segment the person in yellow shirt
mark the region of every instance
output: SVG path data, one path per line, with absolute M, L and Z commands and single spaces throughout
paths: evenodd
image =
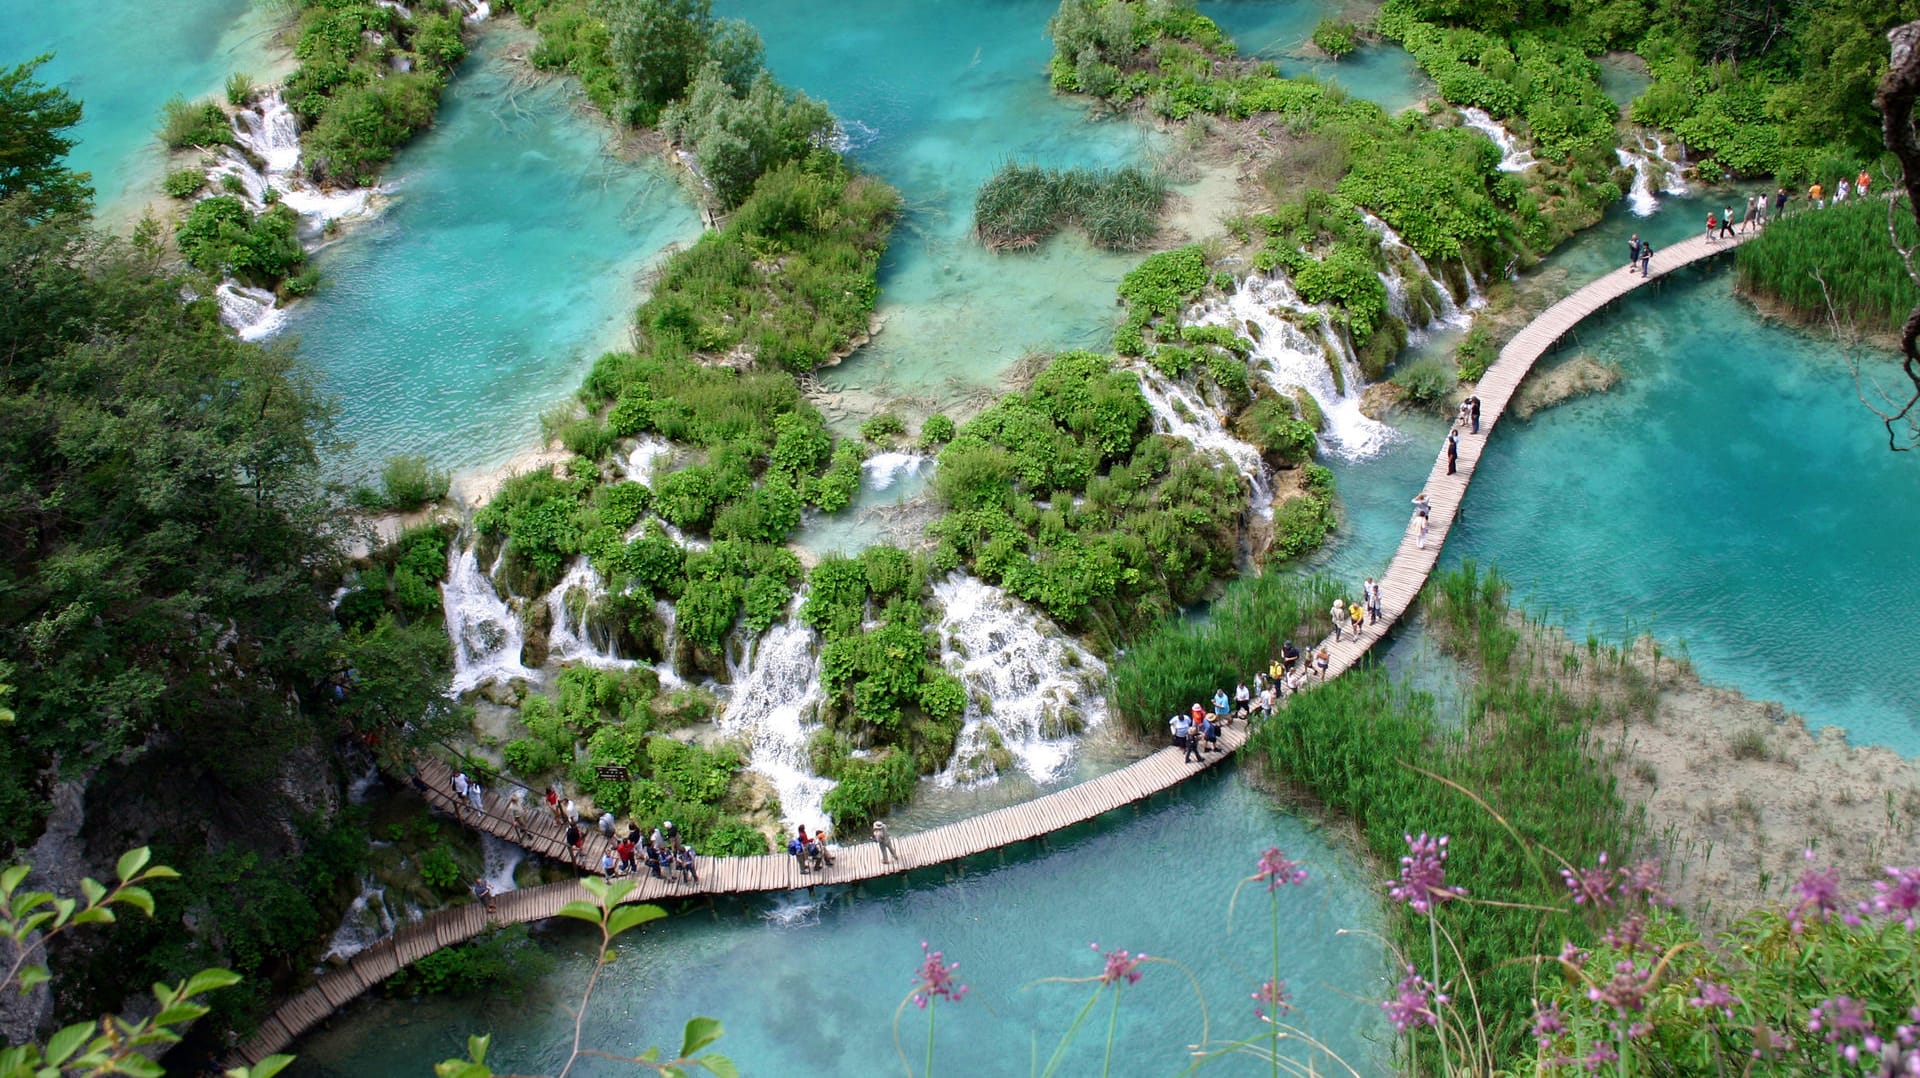
M 1365 609 L 1358 603 L 1351 603 L 1348 610 L 1351 631 L 1356 641 L 1363 633 L 1365 617 Z

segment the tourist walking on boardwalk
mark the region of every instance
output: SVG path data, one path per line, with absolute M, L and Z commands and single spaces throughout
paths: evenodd
M 1718 224 L 1716 216 L 1713 211 L 1709 210 L 1706 217 L 1705 234 L 1706 242 L 1711 243 L 1716 242 L 1716 235 Z
M 1175 747 L 1183 750 L 1183 763 L 1192 762 L 1194 755 L 1192 741 L 1192 721 L 1188 714 L 1176 713 L 1170 721 L 1170 729 Z
M 1631 271 L 1639 261 L 1640 251 L 1642 244 L 1637 232 L 1631 236 L 1628 244 L 1629 248 L 1629 257 L 1627 266 Z
M 1650 276 L 1650 263 L 1654 252 L 1651 243 L 1643 244 L 1641 256 L 1641 275 L 1645 278 Z
M 469 782 L 467 792 L 467 797 L 470 807 L 475 811 L 476 819 L 484 815 L 484 794 L 480 783 L 476 779 Z
M 677 845 L 674 850 L 674 859 L 683 883 L 698 883 L 698 878 L 696 867 L 696 855 L 692 848 L 684 845 Z
M 1380 586 L 1372 577 L 1367 577 L 1363 584 L 1363 599 L 1373 624 L 1378 624 L 1382 612 Z
M 876 820 L 873 825 L 872 832 L 873 837 L 880 850 L 882 862 L 889 863 L 897 859 L 893 843 L 887 826 L 883 820 Z
M 1476 435 L 1480 433 L 1481 409 L 1481 400 L 1476 394 L 1468 396 L 1465 402 L 1469 409 L 1469 416 L 1471 427 L 1471 433 Z
M 1783 215 L 1790 198 L 1788 191 L 1784 186 L 1779 186 L 1774 197 L 1774 217 L 1777 218 Z
M 464 820 L 464 807 L 467 800 L 470 782 L 463 770 L 452 775 L 451 784 L 454 795 L 454 806 L 456 819 Z
M 1756 206 L 1757 199 L 1751 196 L 1747 201 L 1746 211 L 1741 223 L 1741 229 L 1745 231 L 1752 231 L 1757 228 L 1757 220 L 1758 210 Z
M 1346 617 L 1346 601 L 1342 598 L 1335 598 L 1329 612 L 1332 625 L 1332 634 L 1336 643 L 1342 640 L 1342 625 Z
M 1726 238 L 1735 237 L 1733 212 L 1731 207 L 1723 207 L 1719 236 Z
M 598 829 L 605 836 L 610 838 L 615 834 L 616 823 L 614 815 L 609 811 L 604 810 L 597 822 Z
M 490 914 L 496 914 L 495 898 L 494 891 L 490 883 L 483 877 L 476 876 L 470 888 L 476 899 L 484 903 L 486 912 Z
M 1357 602 L 1350 605 L 1348 612 L 1352 636 L 1357 641 L 1361 638 L 1364 629 L 1365 619 L 1365 611 L 1363 606 Z
M 1235 713 L 1244 720 L 1250 716 L 1254 695 L 1245 682 L 1241 681 L 1237 686 L 1235 694 Z M 1259 677 L 1256 673 L 1256 682 Z
M 661 848 L 650 842 L 644 846 L 643 860 L 652 878 L 665 879 L 662 869 Z
M 508 814 L 517 836 L 524 839 L 530 833 L 526 819 L 527 809 L 525 797 L 526 792 L 523 787 L 515 790 L 508 801 Z
M 1290 676 L 1300 667 L 1301 652 L 1289 639 L 1283 643 L 1281 658 L 1283 669 L 1283 676 Z
M 630 838 L 621 841 L 615 848 L 622 872 L 630 874 L 636 870 L 635 852 L 636 848 L 635 842 Z
M 1446 446 L 1447 470 L 1448 475 L 1456 474 L 1458 453 L 1458 444 L 1460 431 L 1457 425 L 1449 431 Z
M 566 821 L 570 824 L 578 825 L 580 818 L 580 812 L 574 800 L 568 797 L 563 804 L 563 811 Z
M 565 820 L 560 801 L 560 797 L 556 787 L 550 785 L 546 792 L 545 798 L 548 809 L 554 818 L 557 826 L 564 826 Z
M 1330 656 L 1328 650 L 1323 647 L 1316 654 L 1314 664 L 1319 678 L 1323 683 L 1327 676 L 1330 665 Z
M 584 834 L 577 821 L 570 821 L 567 826 L 565 834 L 565 842 L 571 852 L 575 865 L 584 866 Z
M 612 848 L 604 850 L 600 863 L 600 870 L 603 878 L 610 880 L 619 875 L 619 863 Z
M 682 839 L 680 831 L 671 819 L 664 821 L 662 826 L 663 836 L 668 846 L 676 846 L 681 844 Z

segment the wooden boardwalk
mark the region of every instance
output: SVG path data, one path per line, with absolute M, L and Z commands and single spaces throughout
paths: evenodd
M 847 884 L 952 861 L 1032 840 L 1162 792 L 1227 757 L 1247 740 L 1244 725 L 1236 725 L 1223 733 L 1222 752 L 1198 764 L 1185 763 L 1178 748 L 1164 748 L 1131 765 L 1089 781 L 921 833 L 894 836 L 897 858 L 885 862 L 873 841 L 834 848 L 835 864 L 818 873 L 800 873 L 795 859 L 784 853 L 732 858 L 699 858 L 698 882 L 680 883 L 649 878 L 643 871 L 628 901 L 655 901 Z M 1419 541 L 1417 519 L 1412 519 L 1381 582 L 1383 618 L 1359 635 L 1323 641 L 1332 678 L 1353 667 L 1410 609 L 1434 567 L 1492 429 L 1533 364 L 1580 321 L 1647 282 L 1735 247 L 1739 241 L 1709 242 L 1700 236 L 1655 252 L 1651 279 L 1618 268 L 1545 310 L 1505 346 L 1475 390 L 1482 402 L 1481 433 L 1462 436 L 1455 474 L 1447 473 L 1444 446 L 1426 482 L 1431 512 L 1425 544 Z M 566 903 L 590 898 L 577 882 L 569 881 L 499 895 L 492 915 L 477 903 L 442 910 L 381 939 L 282 1005 L 236 1053 L 228 1065 L 251 1064 L 282 1050 L 345 1003 L 428 953 L 469 940 L 491 926 L 550 919 Z M 528 805 L 526 829 L 516 828 L 498 791 L 486 790 L 480 811 L 455 800 L 448 766 L 437 760 L 421 760 L 422 796 L 469 825 L 561 863 L 570 860 L 559 826 L 542 803 Z M 584 820 L 587 837 L 584 865 L 596 868 L 610 841 Z

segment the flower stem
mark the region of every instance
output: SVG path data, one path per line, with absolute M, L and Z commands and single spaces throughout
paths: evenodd
M 1096 986 L 1095 991 L 1077 1015 L 1057 1046 L 1042 1074 L 1042 1078 L 1050 1078 L 1056 1071 L 1068 1047 L 1085 1018 L 1098 998 L 1103 986 Z
M 1106 1046 L 1105 1059 L 1103 1065 L 1102 1078 L 1106 1078 L 1110 1072 L 1113 1046 L 1117 1024 L 1117 1016 L 1121 993 L 1117 983 L 1114 988 Z
M 925 1078 L 932 1078 L 933 1071 L 934 1051 L 935 1013 L 937 1009 L 937 1001 L 929 999 L 927 1008 L 929 1024 L 926 1055 Z
M 1278 986 L 1279 949 L 1278 897 L 1270 890 L 1271 938 L 1271 955 L 1272 977 L 1269 983 Z M 1278 1050 L 1280 1031 L 1278 1020 L 1280 1016 L 1277 1012 L 1273 1017 L 1271 1035 L 1272 1040 L 1271 1071 L 1273 1078 L 1278 1078 L 1280 1071 L 1280 1062 L 1278 1056 Z M 1268 1004 L 1278 1010 L 1278 998 Z

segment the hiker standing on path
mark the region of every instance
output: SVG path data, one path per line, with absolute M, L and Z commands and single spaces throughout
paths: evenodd
M 1421 549 L 1425 549 L 1428 533 L 1430 510 L 1430 505 L 1426 492 L 1419 492 L 1412 500 L 1414 507 L 1414 514 L 1418 530 L 1418 545 Z
M 1481 402 L 1476 393 L 1467 397 L 1464 403 L 1468 409 L 1468 416 L 1472 433 L 1476 435 L 1480 433 L 1481 407 Z
M 1350 629 L 1354 638 L 1357 642 L 1363 634 L 1365 621 L 1365 608 L 1359 603 L 1352 603 L 1349 608 Z
M 897 855 L 886 824 L 883 820 L 876 820 L 873 825 L 872 832 L 875 841 L 879 847 L 883 864 L 897 860 Z
M 469 804 L 475 811 L 477 820 L 484 815 L 484 795 L 481 785 L 476 779 L 469 782 L 467 794 Z
M 464 821 L 464 805 L 467 800 L 470 782 L 463 770 L 452 775 L 451 785 L 454 793 L 454 806 L 456 819 Z
M 1299 667 L 1301 657 L 1299 649 L 1289 640 L 1283 642 L 1281 657 L 1283 676 L 1290 677 Z
M 1650 264 L 1653 253 L 1653 246 L 1649 243 L 1643 245 L 1641 255 L 1641 275 L 1645 278 L 1650 276 Z
M 584 866 L 584 835 L 577 821 L 568 822 L 565 834 L 566 844 L 572 852 L 573 860 L 577 866 Z
M 1629 258 L 1627 266 L 1630 271 L 1635 267 L 1639 260 L 1642 243 L 1636 231 L 1631 237 L 1628 244 L 1629 248 Z
M 1447 440 L 1446 448 L 1447 466 L 1447 475 L 1456 475 L 1458 451 L 1459 429 L 1457 425 L 1450 430 Z
M 1733 212 L 1730 207 L 1724 207 L 1720 224 L 1720 236 L 1724 238 L 1735 237 Z
M 1342 624 L 1346 617 L 1346 601 L 1341 598 L 1335 598 L 1330 609 L 1330 618 L 1332 625 L 1332 632 L 1335 642 L 1342 641 Z
M 1183 763 L 1193 762 L 1194 757 L 1192 738 L 1192 725 L 1190 717 L 1184 713 L 1175 713 L 1170 722 L 1170 728 L 1175 746 L 1183 751 Z
M 557 826 L 564 827 L 565 819 L 561 806 L 559 794 L 556 787 L 550 785 L 545 796 L 546 803 L 549 811 L 553 816 Z
M 475 877 L 470 889 L 476 898 L 484 903 L 486 911 L 490 915 L 496 913 L 494 889 L 484 877 Z
M 1368 576 L 1363 583 L 1363 599 L 1373 624 L 1378 624 L 1381 617 L 1381 596 L 1379 584 L 1372 578 Z
M 1787 190 L 1784 186 L 1779 186 L 1774 197 L 1774 211 L 1773 215 L 1776 219 L 1783 215 L 1790 197 Z
M 1758 228 L 1757 217 L 1756 198 L 1749 197 L 1747 204 L 1746 211 L 1741 223 L 1741 229 L 1750 232 Z
M 516 789 L 508 801 L 508 814 L 518 836 L 524 838 L 528 835 L 529 829 L 526 820 L 527 809 L 524 789 Z

